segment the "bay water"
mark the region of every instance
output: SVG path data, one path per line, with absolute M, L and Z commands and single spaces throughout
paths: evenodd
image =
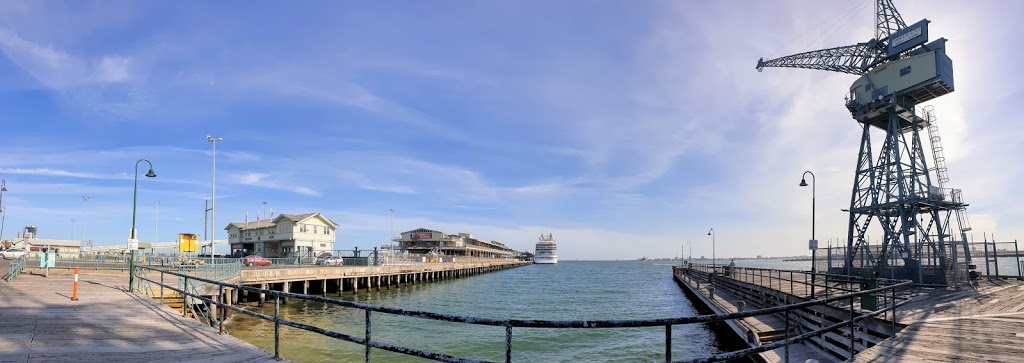
M 672 278 L 671 261 L 563 261 L 555 265 L 532 265 L 462 278 L 356 293 L 346 292 L 328 297 L 398 308 L 477 317 L 557 320 L 652 319 L 698 315 L 693 306 Z M 539 328 L 513 328 L 512 360 L 519 362 L 627 362 L 664 360 L 664 327 L 638 328 L 547 329 Z M 374 313 L 372 317 L 372 340 L 467 358 L 494 361 L 504 361 L 505 332 L 503 327 L 472 325 Z M 281 356 L 299 362 L 351 362 L 364 360 L 364 347 L 302 330 L 281 326 Z M 365 313 L 361 310 L 296 299 L 292 299 L 280 308 L 282 318 L 361 337 L 364 333 Z M 704 357 L 717 352 L 715 337 L 703 324 L 674 326 L 672 333 L 673 359 Z M 273 323 L 237 313 L 226 325 L 231 335 L 273 352 Z M 374 349 L 371 360 L 383 362 L 421 362 L 425 359 Z M 251 309 L 272 316 L 274 306 L 271 302 Z

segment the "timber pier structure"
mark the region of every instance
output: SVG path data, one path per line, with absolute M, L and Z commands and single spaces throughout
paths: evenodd
M 946 287 L 914 285 L 908 281 L 820 274 L 813 281 L 809 272 L 750 268 L 729 268 L 693 265 L 672 267 L 674 278 L 696 305 L 710 310 L 727 324 L 715 333 L 738 338 L 747 344 L 741 351 L 718 354 L 713 360 L 747 356 L 756 361 L 773 362 L 805 361 L 836 362 L 1013 361 L 1018 361 L 1024 354 L 1024 284 L 1019 278 L 983 278 L 960 289 Z
M 504 259 L 484 260 L 478 259 L 466 262 L 430 263 L 401 266 L 353 266 L 331 267 L 310 266 L 300 267 L 242 269 L 239 278 L 224 281 L 246 286 L 289 293 L 328 295 L 335 294 L 339 296 L 344 292 L 352 292 L 377 290 L 469 276 L 528 265 L 529 262 Z M 229 288 L 225 297 L 234 304 L 247 301 L 258 301 L 262 303 L 266 301 L 266 294 L 251 294 L 244 290 L 239 293 Z

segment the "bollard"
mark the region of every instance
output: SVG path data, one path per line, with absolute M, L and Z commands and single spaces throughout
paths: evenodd
M 715 287 L 713 286 L 708 286 L 707 288 L 708 294 L 709 292 L 709 296 L 713 301 L 714 297 Z
M 77 264 L 76 263 L 75 269 L 73 287 L 73 293 L 71 299 L 73 301 L 78 301 L 77 294 L 78 289 L 79 273 L 79 268 Z
M 746 304 L 746 302 L 742 300 L 740 301 L 738 301 L 737 306 L 736 304 L 738 310 L 736 311 L 739 312 L 743 312 Z

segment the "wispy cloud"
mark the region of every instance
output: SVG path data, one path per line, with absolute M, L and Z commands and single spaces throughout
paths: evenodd
M 74 172 L 70 171 L 44 168 L 35 168 L 31 169 L 23 168 L 0 168 L 0 172 L 4 173 L 28 175 L 49 176 L 55 176 L 76 178 L 99 179 L 124 179 L 126 175 L 120 175 L 100 174 L 84 172 Z

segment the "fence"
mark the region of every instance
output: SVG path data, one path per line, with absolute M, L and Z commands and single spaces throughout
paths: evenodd
M 892 303 L 886 307 L 870 313 L 855 315 L 853 300 L 860 296 L 889 292 L 895 302 L 895 291 L 909 285 L 911 281 L 905 281 L 878 288 L 855 292 L 784 306 L 725 314 L 642 320 L 531 320 L 482 318 L 394 308 L 316 296 L 270 290 L 186 276 L 173 272 L 143 266 L 138 268 L 138 280 L 147 284 L 146 289 L 152 289 L 152 284 L 178 292 L 185 298 L 200 302 L 204 306 L 214 307 L 248 315 L 274 323 L 274 357 L 280 359 L 280 326 L 284 325 L 365 346 L 365 360 L 369 363 L 373 348 L 445 362 L 479 362 L 479 361 L 372 340 L 372 318 L 375 313 L 448 322 L 499 327 L 505 329 L 505 362 L 511 362 L 513 334 L 513 328 L 546 328 L 583 329 L 659 327 L 665 330 L 665 361 L 671 362 L 672 326 L 716 322 L 762 315 L 781 313 L 842 300 L 850 300 L 850 319 L 845 321 L 769 344 L 693 360 L 699 362 L 722 361 L 751 355 L 804 341 L 816 335 L 848 326 L 853 329 L 855 323 L 890 311 L 893 317 L 899 304 Z M 281 298 L 309 300 L 344 307 L 359 309 L 365 312 L 365 333 L 362 337 L 338 332 L 299 322 L 283 319 L 280 314 Z M 233 306 L 225 301 L 224 288 L 269 295 L 274 300 L 274 315 L 270 316 Z M 189 287 L 188 282 L 200 282 L 216 286 L 220 292 L 215 300 L 197 294 Z M 183 288 L 163 284 L 164 274 L 187 281 Z M 160 274 L 160 281 L 146 278 L 146 272 Z M 223 318 L 216 322 L 217 327 L 223 332 Z M 185 305 L 184 315 L 196 304 Z
M 919 261 L 911 260 L 910 266 L 903 258 L 891 254 L 884 267 L 876 269 L 880 275 L 892 279 L 912 279 L 924 284 L 934 284 L 951 285 L 954 281 L 961 282 L 979 277 L 1024 279 L 1024 270 L 1017 241 L 990 241 L 986 239 L 981 242 L 968 242 L 966 251 L 970 253 L 970 263 L 965 257 L 962 241 L 949 243 L 942 250 L 925 248 L 919 253 Z M 836 246 L 819 250 L 815 270 L 831 272 L 846 272 L 846 246 Z M 852 266 L 855 270 L 872 269 L 869 256 L 881 256 L 881 245 L 863 246 L 854 253 Z

